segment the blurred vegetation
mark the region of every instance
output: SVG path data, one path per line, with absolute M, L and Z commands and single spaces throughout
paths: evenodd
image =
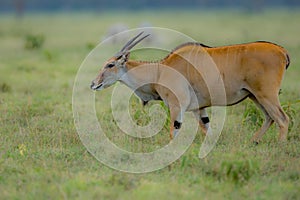
M 219 176 L 224 179 L 232 181 L 236 184 L 243 184 L 247 182 L 258 170 L 259 172 L 258 168 L 252 161 L 248 160 L 244 160 L 240 161 L 224 161 L 221 166 L 221 170 L 223 173 Z
M 28 49 L 40 49 L 42 46 L 45 40 L 45 37 L 43 35 L 39 34 L 40 35 L 36 35 L 28 34 L 30 35 L 26 35 L 25 40 L 25 48 Z
M 5 83 L 2 83 L 1 86 L 1 92 L 10 92 L 11 91 L 11 87 Z
M 228 8 L 230 9 L 235 8 L 242 9 L 246 11 L 257 12 L 261 12 L 266 8 L 282 6 L 281 7 L 295 8 L 295 6 L 300 6 L 300 2 L 297 0 L 228 0 L 187 0 L 183 1 L 179 0 L 174 0 L 171 2 L 167 0 L 145 0 L 131 1 L 125 2 L 121 0 L 115 0 L 111 1 L 105 0 L 88 0 L 84 1 L 78 0 L 46 0 L 42 1 L 36 0 L 2 0 L 0 3 L 0 10 L 11 10 L 15 9 L 16 13 L 21 17 L 24 13 L 25 9 L 30 11 L 35 10 L 35 11 L 42 10 L 52 11 L 63 10 L 91 10 L 104 11 L 113 9 L 114 10 L 133 10 L 158 9 L 183 9 L 181 8 L 204 9 L 214 8 L 221 9 Z

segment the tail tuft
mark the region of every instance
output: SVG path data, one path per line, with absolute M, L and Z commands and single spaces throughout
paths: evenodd
M 287 70 L 290 64 L 290 58 L 288 54 L 286 52 L 286 70 Z

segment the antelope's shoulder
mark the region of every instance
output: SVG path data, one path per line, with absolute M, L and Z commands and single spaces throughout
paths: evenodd
M 179 56 L 180 57 L 179 55 L 184 55 L 182 54 L 188 53 L 192 51 L 200 51 L 209 48 L 213 48 L 201 43 L 195 42 L 186 42 L 188 43 L 184 43 L 180 45 L 179 45 L 172 50 L 162 61 L 167 61 L 165 60 L 173 59 Z

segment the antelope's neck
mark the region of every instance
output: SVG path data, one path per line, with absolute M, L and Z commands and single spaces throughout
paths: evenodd
M 156 83 L 158 78 L 159 64 L 160 63 L 155 63 L 142 61 L 128 60 L 126 64 L 126 73 L 124 77 L 121 81 L 128 85 L 128 86 L 132 88 L 131 84 L 137 85 L 135 84 L 145 84 Z
M 133 90 L 142 100 L 146 102 L 150 100 L 155 100 L 160 98 L 155 90 L 155 85 L 158 81 L 158 79 L 159 63 L 155 63 L 139 61 L 129 60 L 126 64 L 126 72 L 119 81 L 123 83 Z
M 128 60 L 126 64 L 127 69 L 128 71 L 134 68 L 139 67 L 149 67 L 153 68 L 154 66 L 158 66 L 159 63 L 157 62 L 141 61 L 132 60 Z

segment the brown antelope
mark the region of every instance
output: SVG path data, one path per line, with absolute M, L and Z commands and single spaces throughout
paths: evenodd
M 198 118 L 200 126 L 204 129 L 205 134 L 209 127 L 209 119 L 204 108 L 212 106 L 225 106 L 237 104 L 248 97 L 261 109 L 265 116 L 265 120 L 262 126 L 251 139 L 257 144 L 263 135 L 274 122 L 278 124 L 280 131 L 278 140 L 283 141 L 287 139 L 289 119 L 281 107 L 278 96 L 281 84 L 284 74 L 290 63 L 288 53 L 284 48 L 272 43 L 266 42 L 256 42 L 229 46 L 215 47 L 210 47 L 197 43 L 185 43 L 177 47 L 162 60 L 155 62 L 138 61 L 130 59 L 130 50 L 137 44 L 149 35 L 139 38 L 142 34 L 142 32 L 129 41 L 118 53 L 107 61 L 97 77 L 91 82 L 91 89 L 96 90 L 101 90 L 110 86 L 118 80 L 133 89 L 137 83 L 141 80 L 152 78 L 152 84 L 148 84 L 138 88 L 135 92 L 138 97 L 146 104 L 149 100 L 163 100 L 170 109 L 170 135 L 171 139 L 176 135 L 181 126 L 183 119 L 183 113 L 186 111 L 192 111 Z M 205 58 L 203 54 L 207 54 L 215 64 L 223 81 L 226 97 L 225 101 L 212 100 L 208 87 L 213 87 L 218 76 L 208 75 L 208 83 L 202 76 L 209 67 L 205 66 L 212 64 L 209 62 L 204 62 Z M 184 76 L 189 83 L 189 85 L 165 71 L 166 66 L 174 69 Z M 182 99 L 180 103 L 168 88 L 161 86 L 160 82 L 170 83 Z M 143 65 L 149 65 L 147 72 L 129 73 L 132 69 L 138 68 Z M 194 59 L 193 65 L 184 58 Z M 191 90 L 193 90 L 195 95 L 191 95 Z

